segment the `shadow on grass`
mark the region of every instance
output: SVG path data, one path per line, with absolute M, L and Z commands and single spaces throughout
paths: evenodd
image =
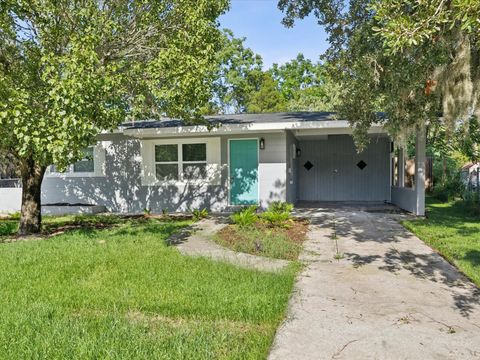
M 463 259 L 467 261 L 475 267 L 478 266 L 480 266 L 480 251 L 478 250 L 469 250 L 463 258 Z

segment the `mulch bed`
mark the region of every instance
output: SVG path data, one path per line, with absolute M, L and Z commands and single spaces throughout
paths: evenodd
M 269 233 L 273 235 L 283 235 L 293 243 L 302 244 L 305 240 L 309 222 L 304 219 L 293 219 L 289 227 L 273 227 L 266 223 L 261 221 L 256 222 L 253 226 L 255 230 L 265 234 Z M 237 225 L 230 224 L 220 230 L 217 234 L 226 244 L 235 244 L 247 240 L 246 236 L 240 231 Z

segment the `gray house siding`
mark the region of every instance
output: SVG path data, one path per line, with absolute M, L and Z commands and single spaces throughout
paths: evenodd
M 356 151 L 352 137 L 348 135 L 330 135 L 324 139 L 304 140 L 299 143 L 302 154 L 299 160 L 298 172 L 299 178 L 299 200 L 312 201 L 390 201 L 390 196 L 390 159 L 389 154 L 390 142 L 387 137 L 374 137 L 366 150 L 359 155 Z M 362 170 L 356 165 L 361 161 L 366 162 L 366 167 Z M 308 171 L 304 166 L 308 162 L 314 166 Z
M 298 200 L 297 191 L 298 170 L 297 165 L 298 162 L 296 157 L 294 158 L 293 150 L 293 146 L 298 147 L 299 143 L 291 131 L 286 131 L 286 159 L 287 175 L 286 189 L 287 193 L 286 200 L 291 203 L 295 203 Z
M 140 146 L 142 140 L 132 138 L 122 135 L 104 135 L 98 139 L 105 143 L 105 176 L 95 177 L 45 177 L 42 188 L 42 203 L 86 203 L 106 206 L 108 210 L 114 212 L 131 213 L 140 212 L 147 207 L 157 213 L 165 209 L 172 211 L 184 211 L 196 208 L 207 208 L 213 211 L 221 211 L 228 208 L 228 139 L 239 138 L 264 138 L 266 146 L 264 150 L 259 150 L 259 194 L 260 206 L 267 206 L 269 202 L 276 200 L 286 201 L 286 175 L 285 132 L 249 135 L 220 135 L 221 153 L 221 176 L 220 185 L 184 184 L 178 185 L 172 184 L 157 186 L 143 186 L 141 177 L 142 165 Z

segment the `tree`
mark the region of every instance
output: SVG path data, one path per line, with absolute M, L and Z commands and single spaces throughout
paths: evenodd
M 278 85 L 269 73 L 267 72 L 262 74 L 262 80 L 257 90 L 252 93 L 247 103 L 247 112 L 254 113 L 279 112 L 285 110 L 285 102 L 279 90 L 278 89 Z
M 306 59 L 300 52 L 296 58 L 282 65 L 274 64 L 269 71 L 277 82 L 280 90 L 286 102 L 286 108 L 290 111 L 328 111 L 334 108 L 338 94 L 338 90 L 334 82 L 329 78 L 327 70 L 328 64 L 325 65 L 320 62 L 313 63 L 310 59 Z
M 480 2 L 468 0 L 437 1 L 397 0 L 303 0 L 279 0 L 279 8 L 285 12 L 284 24 L 292 27 L 295 19 L 304 17 L 313 12 L 321 25 L 325 26 L 331 45 L 325 57 L 332 64 L 331 75 L 341 86 L 339 113 L 353 125 L 357 146 L 361 151 L 368 141 L 367 130 L 373 122 L 383 122 L 393 136 L 400 140 L 417 127 L 423 127 L 425 122 L 434 121 L 442 114 L 442 120 L 451 130 L 461 123 L 465 123 L 473 115 L 479 113 L 480 80 L 479 58 Z M 387 117 L 377 116 L 377 110 L 385 110 Z
M 41 185 L 47 165 L 54 164 L 61 169 L 83 157 L 83 149 L 94 142 L 98 132 L 114 128 L 123 121 L 132 119 L 157 118 L 163 115 L 177 116 L 189 121 L 201 121 L 199 108 L 208 102 L 211 93 L 210 87 L 215 69 L 215 54 L 219 44 L 220 36 L 216 19 L 228 6 L 227 0 L 167 0 L 159 1 L 137 0 L 61 0 L 3 0 L 0 5 L 0 148 L 14 156 L 19 162 L 23 188 L 21 217 L 19 231 L 22 235 L 41 231 Z
M 263 64 L 261 56 L 255 53 L 244 45 L 245 38 L 235 38 L 233 32 L 228 29 L 224 29 L 222 36 L 222 47 L 217 56 L 218 66 L 214 88 L 213 110 L 217 109 L 223 113 L 233 112 L 237 113 L 245 111 L 251 94 L 259 87 L 263 77 L 263 72 L 262 68 Z

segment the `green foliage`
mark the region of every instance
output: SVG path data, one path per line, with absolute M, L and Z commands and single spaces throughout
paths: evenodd
M 339 91 L 335 84 L 330 79 L 327 72 L 328 66 L 319 62 L 313 63 L 311 60 L 307 59 L 300 53 L 296 58 L 282 65 L 273 64 L 272 68 L 269 71 L 278 85 L 279 90 L 286 102 L 286 109 L 289 111 L 332 111 L 334 108 Z
M 226 8 L 227 1 L 179 1 L 174 7 L 163 1 L 152 3 L 141 1 L 132 4 L 126 0 L 110 2 L 100 5 L 98 1 L 89 0 L 76 7 L 74 0 L 58 5 L 56 1 L 44 1 L 14 1 L 1 3 L 0 12 L 0 129 L 3 136 L 0 140 L 0 148 L 5 148 L 20 159 L 28 158 L 43 166 L 54 163 L 62 168 L 84 156 L 82 150 L 91 143 L 99 132 L 114 128 L 121 122 L 130 119 L 161 116 L 167 114 L 191 120 L 198 119 L 198 108 L 208 100 L 210 89 L 206 80 L 213 76 L 215 49 L 219 40 L 216 19 Z
M 244 46 L 245 38 L 235 38 L 232 30 L 224 29 L 222 36 L 222 46 L 217 55 L 218 66 L 214 86 L 214 101 L 213 109 L 217 108 L 220 112 L 224 113 L 233 112 L 237 113 L 245 111 L 252 93 L 258 89 L 262 80 L 263 73 L 262 68 L 263 63 L 260 55 L 254 53 L 251 49 Z
M 471 161 L 475 162 L 480 161 L 480 122 L 477 116 L 473 116 L 469 118 L 468 122 L 462 125 L 457 133 L 457 140 L 458 146 L 461 152 Z
M 192 212 L 192 213 L 194 220 L 198 220 L 197 221 L 202 219 L 208 217 L 209 214 L 207 209 L 205 208 L 201 208 L 203 209 L 194 209 Z
M 268 207 L 268 211 L 276 213 L 281 213 L 286 212 L 291 213 L 294 207 L 294 205 L 290 203 L 286 202 L 278 201 L 274 201 L 270 203 Z
M 278 202 L 272 202 L 269 206 L 267 210 L 261 214 L 261 218 L 267 222 L 273 227 L 291 227 L 291 212 L 293 209 L 293 205 L 285 202 L 281 202 L 277 201 Z
M 463 200 L 464 206 L 467 210 L 469 214 L 473 216 L 480 217 L 480 192 L 475 189 L 471 190 L 469 189 L 465 189 L 463 195 Z
M 480 21 L 478 23 L 479 2 L 468 0 L 446 1 L 390 0 L 364 0 L 352 2 L 348 0 L 299 1 L 293 0 L 280 0 L 278 5 L 285 13 L 284 24 L 292 27 L 296 19 L 305 17 L 313 12 L 327 32 L 329 41 L 331 45 L 325 55 L 331 77 L 341 88 L 337 109 L 341 117 L 349 120 L 352 125 L 358 150 L 363 150 L 369 141 L 368 130 L 373 123 L 383 123 L 396 140 L 403 140 L 418 127 L 422 127 L 425 121 L 430 123 L 438 121 L 438 113 L 444 113 L 441 119 L 448 128 L 453 129 L 459 123 L 466 123 L 472 114 L 480 114 L 480 74 L 478 70 Z M 387 117 L 383 116 L 379 111 L 385 112 Z
M 188 122 L 202 122 L 201 109 L 209 100 L 216 66 L 215 58 L 220 42 L 217 18 L 228 8 L 228 0 L 169 0 L 153 1 L 108 0 L 62 1 L 8 0 L 0 2 L 0 135 L 0 152 L 9 153 L 19 161 L 23 179 L 33 178 L 38 189 L 47 165 L 55 164 L 59 170 L 83 158 L 83 150 L 94 142 L 99 133 L 117 128 L 120 123 L 130 120 L 160 118 L 165 115 L 181 118 Z M 39 201 L 30 201 L 20 231 L 24 233 L 40 231 Z
M 0 219 L 0 241 L 1 243 L 1 238 L 13 235 L 17 230 L 18 228 L 18 222 L 17 220 L 9 219 Z
M 258 221 L 258 216 L 256 212 L 257 211 L 257 207 L 256 205 L 252 205 L 250 206 L 245 208 L 231 215 L 230 218 L 233 223 L 238 225 L 242 227 L 249 227 L 255 224 L 256 221 Z
M 151 215 L 152 210 L 150 209 L 152 208 L 144 208 L 143 213 L 144 211 L 144 214 L 148 216 Z
M 0 299 L 0 343 L 12 346 L 0 346 L 0 359 L 44 358 L 49 359 L 119 358 L 138 359 L 222 359 L 231 358 L 233 348 L 245 358 L 254 359 L 266 358 L 276 329 L 283 317 L 293 285 L 295 273 L 292 269 L 271 273 L 249 270 L 205 259 L 183 256 L 174 248 L 167 245 L 167 238 L 190 223 L 140 218 L 124 225 L 107 230 L 83 229 L 63 234 L 50 239 L 0 244 L 0 285 L 2 292 Z M 55 218 L 45 220 L 55 222 Z
M 338 94 L 338 89 L 335 83 L 329 80 L 325 68 L 320 62 L 314 63 L 300 54 L 293 60 L 283 65 L 274 64 L 270 70 L 262 71 L 262 58 L 244 45 L 245 38 L 235 38 L 231 30 L 225 29 L 222 38 L 222 48 L 217 57 L 218 68 L 214 85 L 214 97 L 204 111 L 208 114 L 236 112 L 271 112 L 288 110 L 289 111 L 319 111 L 332 110 Z
M 287 100 L 293 99 L 299 91 L 310 87 L 320 88 L 323 83 L 323 66 L 319 63 L 313 64 L 311 60 L 305 58 L 303 54 L 299 53 L 296 58 L 282 65 L 274 64 L 269 71 L 278 83 L 283 97 Z
M 287 212 L 278 212 L 266 211 L 261 214 L 261 218 L 266 221 L 273 227 L 288 227 L 291 225 L 288 220 L 291 220 L 291 214 Z
M 279 112 L 286 110 L 286 105 L 284 100 L 281 94 L 275 81 L 269 73 L 263 73 L 258 87 L 255 92 L 252 93 L 247 103 L 246 108 L 247 112 L 254 113 Z
M 16 211 L 18 212 L 16 212 L 9 214 L 9 218 L 13 220 L 19 220 L 20 218 L 20 214 L 21 216 L 20 212 Z
M 460 176 L 460 174 L 457 170 L 455 173 L 446 176 L 445 178 L 434 184 L 433 195 L 434 197 L 443 202 L 451 201 L 459 198 L 463 196 L 465 189 L 465 185 Z

